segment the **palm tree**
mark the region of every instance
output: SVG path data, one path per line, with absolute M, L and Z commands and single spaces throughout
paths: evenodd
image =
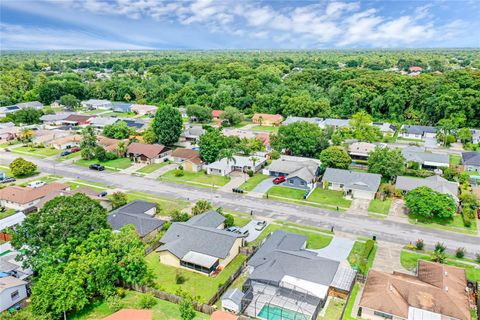
M 126 141 L 120 141 L 117 146 L 116 151 L 118 157 L 123 157 L 125 154 L 127 150 L 127 146 L 125 142 Z
M 23 142 L 27 142 L 31 141 L 32 135 L 33 137 L 33 132 L 32 130 L 27 128 L 23 128 L 21 132 L 21 139 L 19 139 Z
M 226 158 L 228 168 L 229 166 L 230 168 L 230 161 L 233 161 L 233 163 L 237 163 L 236 162 L 235 156 L 234 158 L 235 153 L 233 149 L 227 148 L 229 149 L 223 149 L 219 154 L 219 158 L 222 159 Z
M 255 170 L 257 158 L 255 156 L 251 156 L 253 157 L 250 157 L 251 162 L 252 161 L 253 165 L 253 169 L 255 172 L 254 168 Z

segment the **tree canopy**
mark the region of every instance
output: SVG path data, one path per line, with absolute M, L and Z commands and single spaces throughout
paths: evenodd
M 213 129 L 206 130 L 208 131 L 201 135 L 198 143 L 200 150 L 200 157 L 205 161 L 209 163 L 215 162 L 218 158 L 221 151 L 222 150 L 228 147 L 228 142 L 225 136 L 217 129 Z
M 323 150 L 320 154 L 320 160 L 323 167 L 328 168 L 348 169 L 352 161 L 351 157 L 349 155 L 343 147 L 335 146 L 331 146 Z
M 14 160 L 10 163 L 9 167 L 14 177 L 27 177 L 32 175 L 36 172 L 37 168 L 36 164 L 35 164 L 20 157 Z
M 329 145 L 328 138 L 324 133 L 325 132 L 315 124 L 307 122 L 297 122 L 285 126 L 281 126 L 276 135 L 271 135 L 271 146 L 278 151 L 285 150 L 295 156 L 314 157 L 318 157 L 319 153 Z
M 368 162 L 368 171 L 372 173 L 376 173 L 381 174 L 384 178 L 389 179 L 401 175 L 404 171 L 405 167 L 404 162 L 405 160 L 400 150 L 401 149 L 392 149 L 385 147 L 376 147 L 373 151 L 369 153 Z
M 121 120 L 121 121 L 114 122 L 116 123 L 110 125 L 106 125 L 103 130 L 103 134 L 108 137 L 110 138 L 119 139 L 124 139 L 129 138 L 129 137 L 132 132 L 131 128 L 129 128 L 126 122 Z
M 159 143 L 166 145 L 172 145 L 177 142 L 182 132 L 183 127 L 183 123 L 181 115 L 178 109 L 172 107 L 172 106 L 165 105 L 158 108 L 153 121 L 152 126 L 156 138 Z
M 408 192 L 405 197 L 406 205 L 412 214 L 417 215 L 421 217 L 430 219 L 434 218 L 447 219 L 453 218 L 456 211 L 456 205 L 454 200 L 450 195 L 437 192 L 426 186 L 422 186 Z

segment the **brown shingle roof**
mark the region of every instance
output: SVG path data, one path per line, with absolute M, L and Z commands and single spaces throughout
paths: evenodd
M 16 203 L 23 204 L 31 202 L 39 199 L 44 197 L 51 192 L 59 190 L 64 190 L 69 188 L 69 185 L 66 184 L 53 182 L 37 188 L 23 187 L 15 186 L 11 186 L 0 190 L 0 199 L 10 201 Z
M 174 150 L 171 155 L 173 157 L 185 159 L 189 159 L 197 157 L 199 157 L 199 151 L 197 150 L 188 149 L 184 148 L 178 148 Z
M 71 114 L 73 115 L 69 115 L 65 120 L 66 121 L 71 121 L 80 123 L 84 123 L 88 121 L 91 118 L 95 117 L 95 115 L 83 115 Z
M 262 118 L 262 120 L 266 122 L 279 123 L 282 121 L 283 121 L 283 116 L 282 116 L 279 114 L 267 114 L 257 113 L 252 117 L 252 121 L 259 121 L 260 118 Z
M 163 145 L 157 144 L 144 144 L 135 142 L 131 144 L 128 147 L 127 153 L 129 154 L 133 153 L 134 154 L 141 154 L 147 157 L 148 158 L 153 158 L 157 156 L 165 150 L 167 148 Z
M 98 192 L 86 187 L 81 187 L 71 191 L 61 190 L 55 190 L 50 192 L 38 202 L 35 206 L 39 211 L 48 201 L 49 201 L 58 196 L 70 196 L 79 193 L 83 193 L 93 200 L 104 201 L 110 201 L 108 198 L 104 197 L 98 197 Z
M 436 263 L 419 260 L 418 265 L 418 276 L 413 276 L 396 272 L 391 274 L 374 270 L 370 270 L 362 297 L 360 301 L 360 306 L 374 310 L 380 311 L 404 318 L 408 318 L 408 311 L 409 307 L 414 307 L 420 309 L 463 320 L 469 320 L 470 318 L 468 297 L 465 291 L 467 281 L 466 280 L 465 270 L 460 268 Z
M 72 135 L 64 137 L 51 141 L 52 144 L 57 144 L 59 145 L 72 142 L 80 142 L 82 138 L 82 136 L 78 135 Z

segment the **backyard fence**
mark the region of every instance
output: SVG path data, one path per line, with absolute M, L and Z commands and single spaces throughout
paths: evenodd
M 144 253 L 145 256 L 156 250 L 157 248 L 161 246 L 161 244 L 160 240 L 159 240 L 150 244 L 145 248 Z
M 225 292 L 233 282 L 237 278 L 238 278 L 243 271 L 247 263 L 243 263 L 227 280 L 217 291 L 213 297 L 208 301 L 208 305 L 213 305 Z

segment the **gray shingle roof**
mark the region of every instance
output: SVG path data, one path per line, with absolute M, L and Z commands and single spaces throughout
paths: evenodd
M 402 190 L 409 191 L 421 186 L 425 186 L 430 188 L 438 192 L 451 195 L 458 201 L 457 195 L 459 186 L 458 182 L 451 182 L 437 175 L 435 175 L 424 179 L 404 176 L 397 177 L 395 188 Z
M 463 152 L 462 155 L 462 164 L 467 165 L 471 165 L 480 166 L 480 152 Z
M 403 125 L 402 128 L 406 133 L 411 134 L 415 134 L 422 135 L 425 133 L 436 133 L 437 131 L 437 129 L 436 128 L 431 126 L 411 125 Z
M 324 174 L 322 181 L 326 180 L 328 182 L 339 184 L 343 184 L 346 189 L 364 190 L 373 192 L 377 191 L 380 184 L 381 179 L 381 175 L 379 174 L 368 173 L 355 171 L 338 169 L 331 168 L 327 168 Z
M 314 117 L 310 118 L 304 117 L 300 117 L 288 116 L 286 120 L 281 124 L 286 125 L 287 125 L 298 122 L 307 122 L 312 123 L 318 125 L 323 121 L 323 119 Z
M 186 223 L 197 226 L 204 227 L 216 228 L 222 224 L 224 222 L 225 218 L 224 216 L 215 211 L 209 211 L 204 213 L 191 217 Z
M 326 118 L 321 124 L 322 127 L 327 126 L 346 127 L 350 127 L 350 122 L 349 124 L 350 119 L 340 119 Z
M 147 211 L 151 209 L 156 207 L 156 203 L 139 200 L 135 200 L 115 210 L 115 212 L 120 212 L 134 214 L 143 214 Z
M 148 202 L 139 200 L 135 200 L 117 209 L 109 214 L 108 221 L 114 230 L 118 230 L 122 227 L 128 224 L 134 225 L 136 230 L 141 237 L 145 236 L 151 232 L 161 227 L 166 222 L 163 220 L 157 219 L 145 213 L 149 210 L 156 207 L 155 203 Z
M 223 259 L 228 255 L 234 243 L 241 235 L 236 233 L 226 231 L 213 228 L 209 228 L 197 226 L 191 224 L 179 222 L 174 222 L 160 241 L 164 244 L 156 251 L 168 251 L 180 259 L 184 257 L 188 252 L 192 251 L 204 254 Z
M 316 175 L 319 165 L 317 162 L 308 160 L 302 161 L 294 161 L 279 159 L 277 160 L 273 160 L 269 168 L 269 171 L 279 172 L 288 174 L 289 177 L 298 177 L 307 182 L 311 182 Z
M 402 149 L 402 154 L 407 162 L 410 161 L 417 162 L 422 164 L 426 162 L 433 162 L 445 164 L 448 166 L 449 162 L 449 158 L 448 154 L 444 154 L 425 152 L 423 148 L 413 146 Z
M 239 289 L 235 288 L 233 289 L 228 289 L 224 294 L 222 297 L 222 300 L 227 299 L 231 300 L 232 301 L 237 305 L 241 305 L 242 297 L 243 299 L 244 295 Z

